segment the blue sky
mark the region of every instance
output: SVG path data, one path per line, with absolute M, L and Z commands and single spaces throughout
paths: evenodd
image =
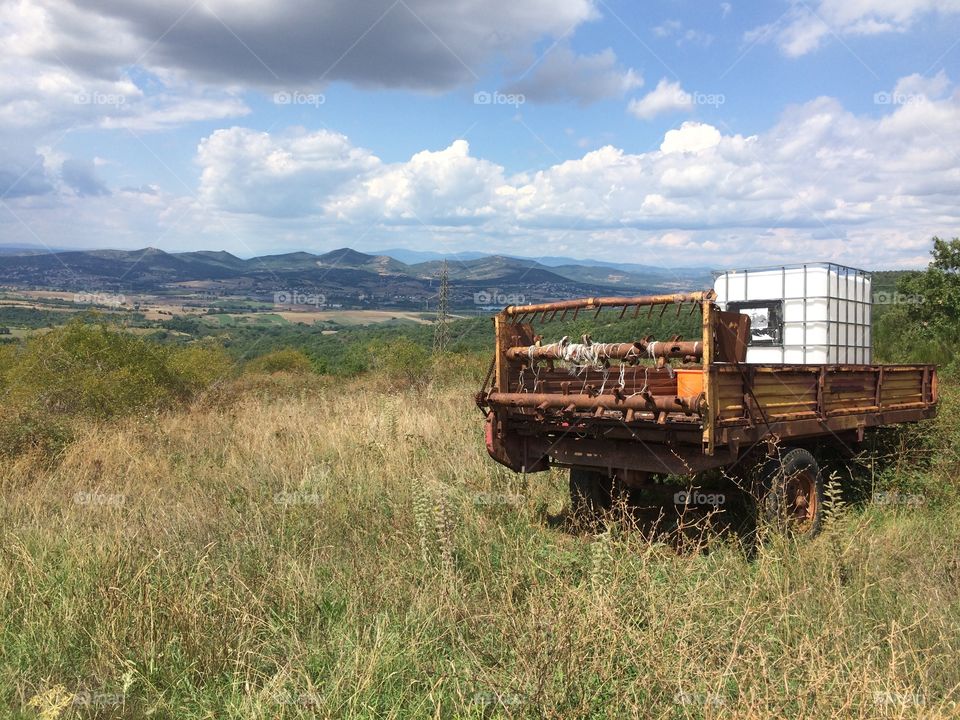
M 534 257 L 549 254 L 665 265 L 747 265 L 786 261 L 834 260 L 872 268 L 922 266 L 933 234 L 958 236 L 960 177 L 960 0 L 770 0 L 766 2 L 543 0 L 325 2 L 213 0 L 66 2 L 62 0 L 13 0 L 0 4 L 0 31 L 6 48 L 0 70 L 0 243 L 58 247 L 159 247 L 170 250 L 226 249 L 240 256 L 303 249 L 321 252 L 346 245 L 367 251 L 396 247 L 440 251 L 481 250 Z

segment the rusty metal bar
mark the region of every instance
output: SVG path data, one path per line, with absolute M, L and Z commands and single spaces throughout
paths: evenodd
M 493 389 L 500 389 L 507 388 L 508 384 L 508 365 L 503 361 L 501 352 L 495 352 L 495 358 L 494 381 Z M 494 319 L 495 344 L 497 348 L 503 347 L 507 326 L 500 315 L 496 315 Z
M 703 395 L 679 397 L 675 396 L 656 396 L 648 392 L 630 397 L 619 398 L 615 395 L 562 395 L 542 393 L 498 393 L 491 393 L 487 398 L 489 404 L 515 408 L 568 409 L 591 411 L 601 408 L 605 410 L 625 410 L 660 412 L 681 412 L 688 415 L 703 415 L 705 404 Z
M 707 411 L 704 425 L 703 440 L 706 455 L 710 456 L 714 454 L 716 446 L 716 427 L 719 416 L 719 397 L 716 379 L 713 373 L 713 365 L 715 353 L 714 336 L 714 305 L 712 301 L 702 302 L 702 333 L 703 351 L 702 355 L 703 377 L 703 388 L 706 399 Z M 713 295 L 711 291 L 711 300 Z
M 712 300 L 715 296 L 714 290 L 707 290 L 688 293 L 625 297 L 598 297 L 519 306 L 509 306 L 503 310 L 502 314 L 509 317 L 534 312 L 561 310 L 597 309 L 624 305 L 629 306 L 649 306 L 689 303 L 701 303 Z
M 645 339 L 631 343 L 596 343 L 590 346 L 598 359 L 639 359 L 644 357 L 667 358 L 694 358 L 698 361 L 703 353 L 703 343 L 699 341 L 657 341 Z M 565 358 L 567 350 L 571 344 L 552 343 L 544 346 L 517 346 L 507 349 L 505 354 L 508 360 L 528 359 L 561 360 Z

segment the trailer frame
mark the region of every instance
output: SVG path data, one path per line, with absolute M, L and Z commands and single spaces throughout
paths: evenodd
M 493 459 L 516 471 L 535 472 L 554 466 L 592 469 L 619 476 L 627 485 L 643 485 L 651 475 L 695 475 L 710 469 L 734 466 L 759 445 L 790 444 L 797 446 L 822 441 L 848 446 L 862 440 L 868 428 L 930 419 L 936 415 L 938 391 L 935 365 L 828 364 L 820 365 L 758 365 L 745 363 L 749 331 L 748 316 L 718 309 L 712 289 L 698 292 L 630 297 L 600 297 L 507 307 L 494 317 L 495 352 L 491 370 L 475 400 L 486 416 L 486 446 Z M 591 348 L 599 363 L 620 369 L 620 383 L 592 382 L 555 367 L 569 350 L 557 343 L 544 345 L 532 323 L 545 322 L 620 307 L 619 317 L 668 312 L 701 312 L 700 340 L 644 338 Z M 674 386 L 671 359 L 703 374 L 700 393 L 681 396 Z

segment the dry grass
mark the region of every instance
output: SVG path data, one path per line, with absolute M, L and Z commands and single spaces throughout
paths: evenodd
M 184 411 L 89 428 L 51 471 L 25 457 L 0 470 L 0 705 L 7 717 L 242 718 L 382 717 L 716 718 L 956 717 L 960 680 L 960 513 L 958 505 L 870 508 L 835 515 L 822 537 L 803 547 L 774 542 L 750 560 L 732 544 L 715 543 L 710 552 L 679 553 L 629 532 L 587 537 L 549 527 L 546 516 L 564 506 L 566 478 L 560 473 L 515 477 L 488 460 L 482 445 L 481 420 L 465 387 L 435 388 L 413 394 L 383 394 L 364 384 L 344 388 L 278 376 Z

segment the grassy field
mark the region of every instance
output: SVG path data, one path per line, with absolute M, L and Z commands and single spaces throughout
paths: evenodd
M 771 542 L 750 557 L 732 540 L 710 539 L 700 549 L 681 551 L 620 527 L 598 536 L 573 532 L 552 520 L 567 504 L 564 473 L 515 476 L 489 461 L 482 444 L 482 419 L 470 401 L 471 383 L 457 381 L 398 391 L 374 377 L 344 385 L 317 376 L 244 376 L 181 409 L 109 423 L 91 423 L 55 464 L 27 454 L 0 466 L 0 712 L 9 718 L 454 718 L 519 717 L 578 718 L 957 717 L 960 680 L 960 506 L 952 497 L 956 482 L 955 396 L 948 393 L 941 421 L 923 437 L 939 451 L 919 466 L 912 456 L 876 475 L 886 501 L 857 507 L 835 505 L 824 533 L 811 543 Z

